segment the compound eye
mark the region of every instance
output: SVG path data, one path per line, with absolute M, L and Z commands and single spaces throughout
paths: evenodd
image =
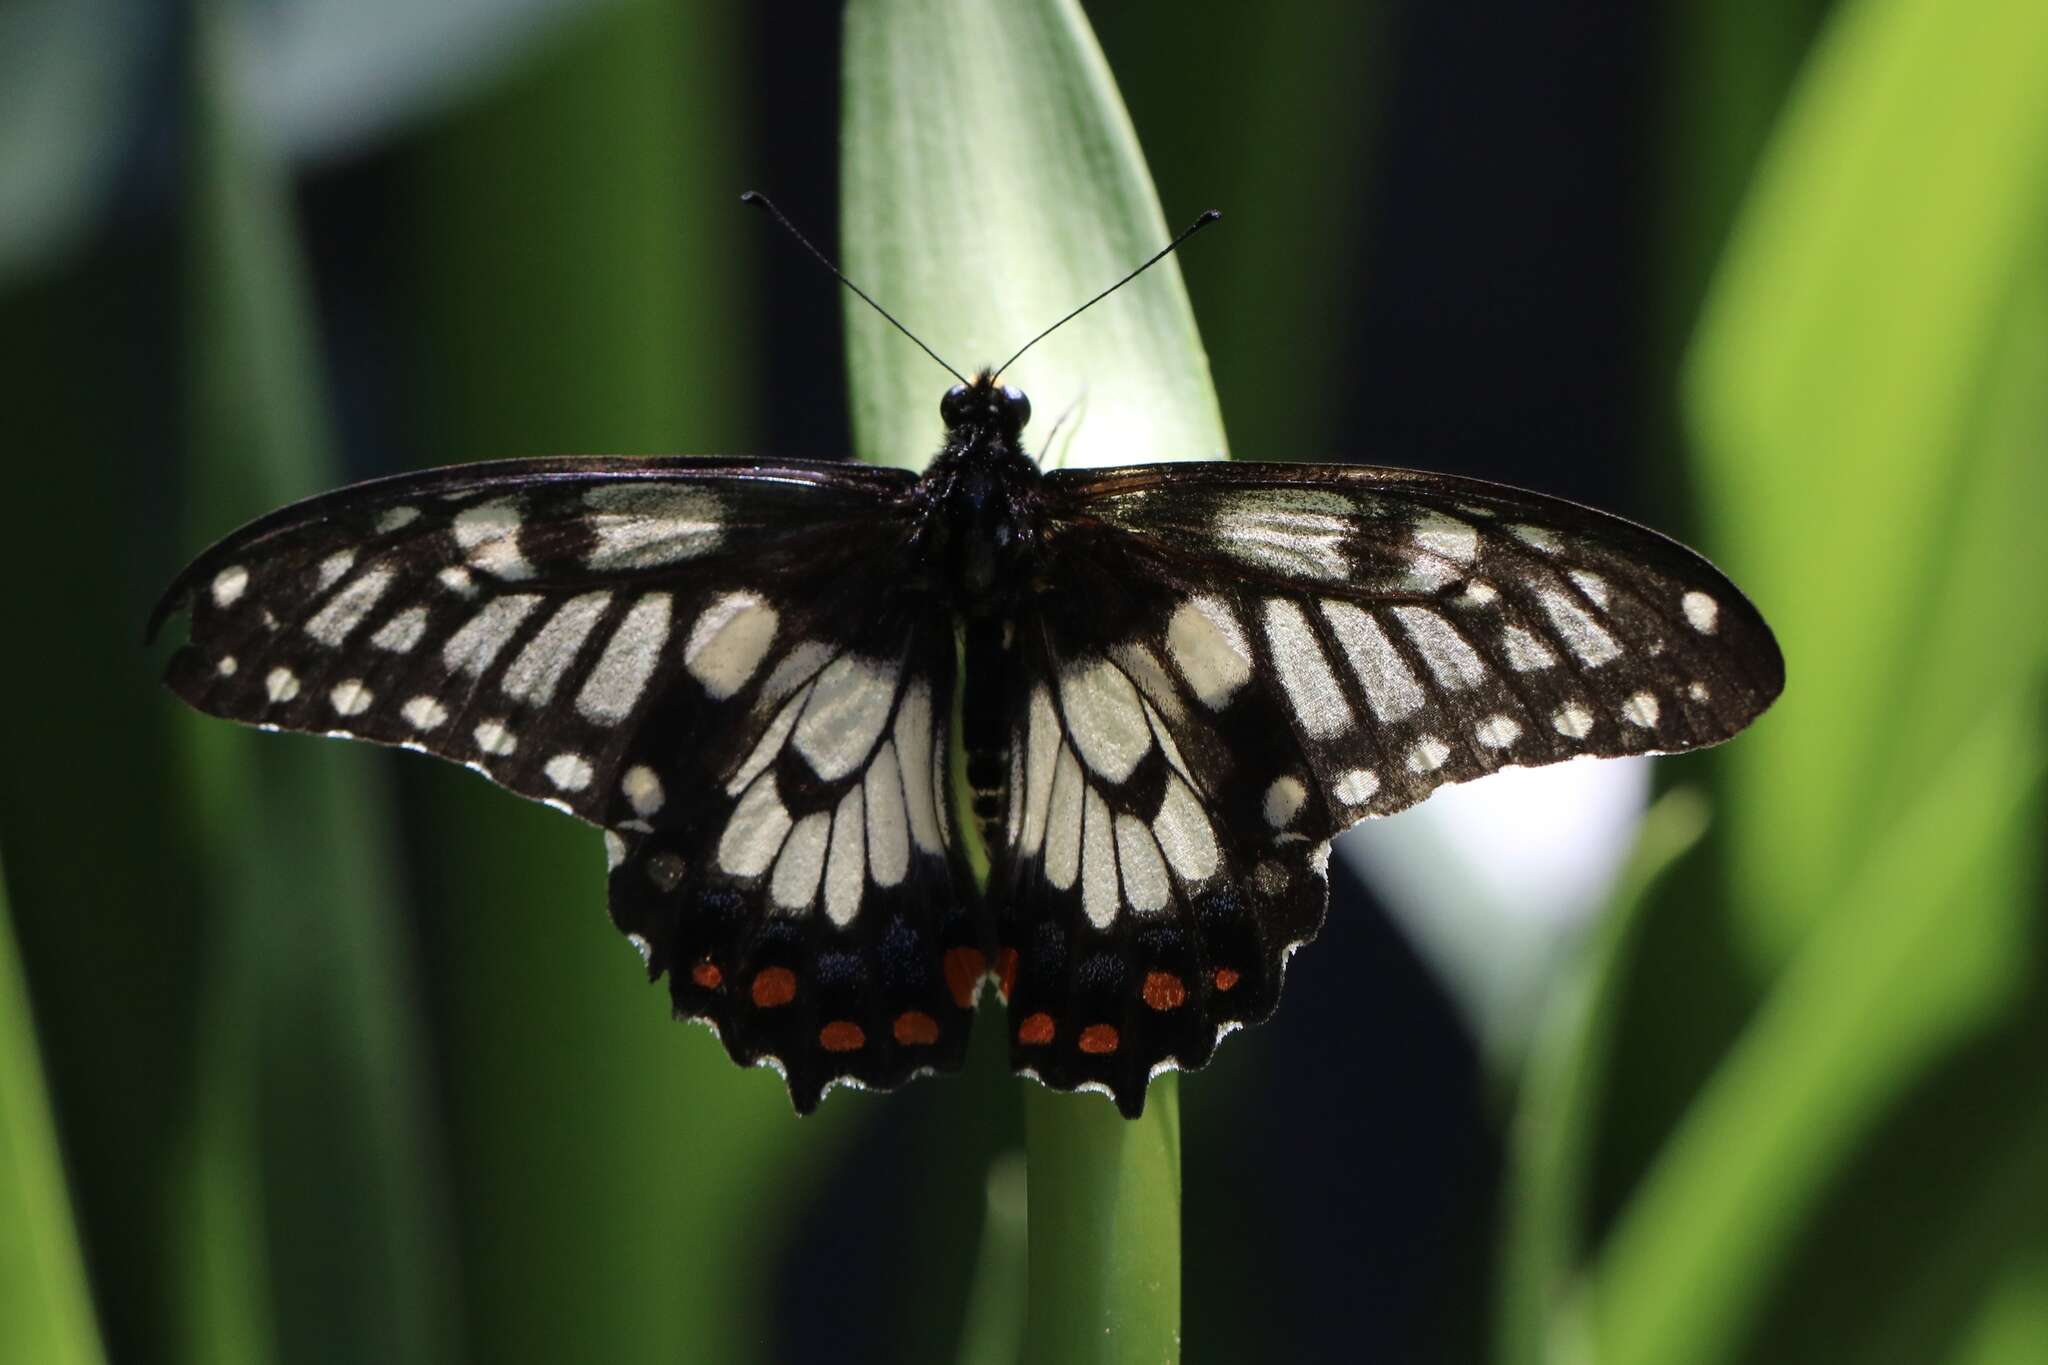
M 961 425 L 968 417 L 968 402 L 969 391 L 965 386 L 955 385 L 944 394 L 941 403 L 941 417 L 948 427 Z
M 1009 406 L 1013 419 L 1020 428 L 1028 423 L 1031 415 L 1031 404 L 1027 396 L 1018 387 L 1005 385 L 1003 391 L 1003 396 Z

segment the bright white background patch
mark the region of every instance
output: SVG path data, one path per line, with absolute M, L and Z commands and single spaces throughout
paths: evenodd
M 1338 839 L 1335 849 L 1370 882 L 1424 956 L 1445 980 L 1497 1057 L 1511 1060 L 1526 1043 L 1535 1009 L 1589 915 L 1604 903 L 1632 844 L 1650 789 L 1649 759 L 1619 759 L 1504 770 L 1483 780 L 1443 789 L 1421 805 L 1386 820 L 1371 821 Z

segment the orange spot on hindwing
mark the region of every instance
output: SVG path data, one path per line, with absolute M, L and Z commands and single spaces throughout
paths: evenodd
M 1108 1024 L 1094 1024 L 1083 1029 L 1078 1040 L 1078 1046 L 1082 1052 L 1093 1055 L 1105 1055 L 1113 1053 L 1118 1049 L 1120 1040 L 1117 1028 Z
M 716 963 L 707 960 L 698 963 L 692 967 L 690 975 L 693 982 L 699 987 L 706 990 L 716 990 L 723 984 L 723 973 Z
M 1185 985 L 1178 976 L 1168 972 L 1152 971 L 1147 974 L 1142 990 L 1142 997 L 1149 1007 L 1158 1011 L 1168 1011 L 1179 1007 L 1186 1001 L 1187 993 Z
M 771 967 L 758 972 L 753 979 L 750 992 L 753 1003 L 759 1008 L 773 1008 L 787 1005 L 794 999 L 796 991 L 796 979 L 794 973 L 787 968 Z
M 819 1042 L 827 1052 L 841 1053 L 859 1050 L 865 1043 L 865 1034 L 861 1027 L 852 1021 L 841 1020 L 828 1023 L 819 1030 Z
M 998 961 L 998 972 L 1000 993 L 1006 1002 L 1014 992 L 1018 966 L 1018 955 L 1016 949 L 1007 947 L 1000 950 Z
M 1019 1042 L 1028 1045 L 1043 1045 L 1051 1042 L 1055 1035 L 1054 1021 L 1048 1013 L 1038 1012 L 1026 1017 L 1018 1027 L 1017 1035 Z
M 946 952 L 943 961 L 943 972 L 948 989 L 959 1009 L 973 1008 L 987 970 L 986 957 L 979 950 L 969 947 L 956 947 Z
M 905 1046 L 922 1046 L 937 1043 L 939 1036 L 939 1026 L 932 1016 L 923 1012 L 912 1010 L 899 1014 L 893 1024 L 892 1030 L 896 1043 Z
M 1233 968 L 1225 967 L 1220 967 L 1215 970 L 1213 978 L 1215 986 L 1218 991 L 1227 992 L 1233 989 L 1238 983 L 1240 979 L 1240 973 Z

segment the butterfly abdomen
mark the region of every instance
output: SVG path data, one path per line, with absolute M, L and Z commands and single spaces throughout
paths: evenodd
M 967 776 L 972 812 L 986 848 L 996 849 L 1009 804 L 1010 738 L 1007 716 L 1009 701 L 1005 688 L 1008 623 L 989 617 L 969 618 L 965 634 L 963 682 L 963 739 L 967 761 Z

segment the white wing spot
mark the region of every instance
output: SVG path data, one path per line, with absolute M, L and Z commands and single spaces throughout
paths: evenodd
M 448 711 L 434 696 L 418 695 L 407 701 L 400 710 L 403 718 L 416 729 L 424 732 L 438 727 L 448 719 Z
M 317 590 L 323 592 L 332 587 L 354 566 L 358 553 L 352 549 L 344 549 L 335 552 L 324 558 L 317 570 Z
M 645 765 L 633 765 L 621 777 L 621 791 L 637 815 L 645 817 L 657 813 L 666 802 L 665 791 L 660 779 L 653 769 Z
M 1441 767 L 1451 752 L 1448 746 L 1435 736 L 1424 735 L 1411 747 L 1406 760 L 1409 769 L 1417 773 L 1430 773 Z
M 1661 709 L 1657 698 L 1648 691 L 1640 691 L 1627 698 L 1621 709 L 1621 715 L 1624 720 L 1633 725 L 1644 728 L 1653 728 L 1658 722 Z
M 1508 625 L 1502 629 L 1502 640 L 1510 667 L 1518 673 L 1552 668 L 1557 662 L 1557 655 L 1533 633 L 1520 626 Z
M 589 760 L 579 753 L 565 752 L 554 755 L 545 763 L 543 771 L 550 781 L 559 789 L 566 791 L 580 791 L 588 786 L 594 775 L 594 770 Z
M 1342 774 L 1333 786 L 1332 793 L 1340 803 L 1350 806 L 1360 806 L 1366 804 L 1379 789 L 1379 779 L 1373 770 L 1353 769 Z
M 579 595 L 562 604 L 517 654 L 500 679 L 499 688 L 508 697 L 537 706 L 549 704 L 560 681 L 575 660 L 584 642 L 612 600 L 612 593 L 602 591 Z
M 1098 929 L 1106 929 L 1115 919 L 1118 907 L 1118 878 L 1115 860 L 1115 843 L 1111 813 L 1104 799 L 1091 787 L 1086 791 L 1081 859 L 1082 898 L 1084 914 Z
M 1174 681 L 1152 649 L 1142 641 L 1132 641 L 1115 647 L 1111 652 L 1112 657 L 1137 686 L 1149 702 L 1178 721 L 1185 717 L 1185 709 Z
M 336 712 L 344 716 L 356 716 L 366 711 L 374 698 L 361 679 L 347 679 L 333 687 L 329 694 L 330 703 Z
M 1286 598 L 1268 598 L 1264 605 L 1264 627 L 1280 679 L 1303 729 L 1312 737 L 1327 738 L 1349 731 L 1355 720 L 1324 652 L 1300 607 Z
M 216 663 L 216 672 L 223 677 L 232 677 L 238 669 L 238 662 L 234 655 L 222 656 Z
M 664 482 L 601 486 L 586 493 L 585 504 L 594 510 L 589 522 L 598 539 L 586 562 L 594 570 L 654 567 L 701 556 L 717 548 L 723 539 L 721 501 L 708 490 L 681 483 Z
M 1547 553 L 1555 553 L 1561 549 L 1562 543 L 1557 533 L 1547 528 L 1523 524 L 1516 524 L 1508 528 L 1512 535 L 1532 547 Z
M 1687 693 L 1690 699 L 1697 702 L 1706 702 L 1710 700 L 1711 694 L 1709 689 L 1703 682 L 1693 681 L 1688 684 Z
M 608 871 L 616 870 L 625 860 L 627 849 L 624 839 L 614 831 L 606 830 L 603 836 Z
M 719 867 L 734 877 L 756 877 L 768 870 L 792 826 L 792 820 L 780 797 L 773 772 L 768 773 L 750 787 L 731 812 L 715 853 Z
M 1693 629 L 1703 634 L 1711 634 L 1716 631 L 1718 624 L 1719 606 L 1715 599 L 1705 593 L 1697 591 L 1687 591 L 1682 598 L 1682 609 L 1687 620 Z
M 1060 740 L 1057 717 L 1047 688 L 1041 684 L 1034 687 L 1030 698 L 1024 748 L 1024 783 L 1013 785 L 1011 797 L 1013 804 L 1021 799 L 1024 815 L 1017 848 L 1020 855 L 1028 857 L 1036 854 L 1042 845 L 1046 828 L 1047 810 Z
M 938 854 L 943 848 L 936 802 L 938 790 L 934 782 L 932 718 L 929 684 L 919 678 L 904 691 L 893 732 L 901 767 L 912 838 L 921 851 Z
M 1488 671 L 1480 656 L 1446 619 L 1431 609 L 1415 606 L 1396 606 L 1391 609 L 1393 615 L 1416 646 L 1431 673 L 1443 688 L 1454 690 L 1476 687 L 1487 679 Z
M 808 695 L 806 691 L 785 705 L 761 736 L 754 748 L 725 786 L 727 795 L 738 796 L 758 774 L 769 766 L 780 752 Z
M 332 647 L 340 647 L 371 611 L 394 577 L 390 569 L 373 569 L 365 572 L 337 593 L 305 623 L 305 632 L 320 643 Z
M 535 595 L 512 595 L 489 601 L 449 637 L 442 647 L 442 662 L 453 671 L 480 677 L 542 599 Z
M 287 668 L 280 666 L 272 669 L 266 677 L 265 684 L 267 693 L 272 703 L 281 703 L 290 701 L 296 697 L 300 690 L 300 683 L 295 674 Z
M 1418 516 L 1413 525 L 1413 538 L 1420 548 L 1432 555 L 1450 559 L 1462 564 L 1469 564 L 1477 557 L 1479 541 L 1477 529 L 1467 523 L 1429 509 Z
M 1392 585 L 1392 591 L 1409 594 L 1434 594 L 1460 579 L 1461 575 L 1459 567 L 1441 556 L 1417 549 L 1407 556 L 1407 574 Z
M 1584 570 L 1575 569 L 1568 572 L 1568 577 L 1598 608 L 1605 609 L 1609 604 L 1610 590 L 1607 581 L 1598 574 Z
M 1234 610 L 1222 599 L 1208 595 L 1195 595 L 1182 603 L 1169 622 L 1166 647 L 1200 701 L 1212 709 L 1220 709 L 1252 677 L 1251 652 Z
M 797 911 L 807 908 L 815 897 L 824 868 L 830 837 L 831 813 L 821 811 L 811 813 L 796 823 L 785 839 L 775 863 L 769 892 L 777 906 L 784 910 Z
M 754 592 L 740 591 L 723 594 L 711 602 L 694 622 L 683 649 L 684 663 L 713 699 L 724 700 L 736 694 L 755 673 L 772 643 L 779 621 L 778 613 Z
M 418 519 L 420 512 L 418 508 L 406 504 L 387 509 L 379 515 L 375 524 L 378 533 L 389 533 L 403 528 Z
M 910 849 L 907 815 L 899 761 L 893 742 L 885 741 L 868 767 L 863 780 L 868 840 L 868 863 L 871 877 L 878 886 L 888 887 L 900 884 L 908 873 Z
M 487 720 L 477 725 L 472 733 L 479 748 L 488 754 L 506 757 L 517 749 L 517 738 L 515 733 L 500 720 Z
M 1151 745 L 1149 728 L 1136 690 L 1119 669 L 1100 658 L 1065 669 L 1059 679 L 1060 699 L 1069 737 L 1080 758 L 1104 781 L 1120 783 L 1129 778 Z
M 1044 870 L 1048 883 L 1061 890 L 1072 887 L 1079 869 L 1082 816 L 1086 784 L 1079 763 L 1071 749 L 1062 745 L 1055 767 L 1047 824 Z
M 471 566 L 505 580 L 531 578 L 533 571 L 519 550 L 518 537 L 522 519 L 514 500 L 505 498 L 479 504 L 457 513 L 452 526 L 453 535 Z
M 819 640 L 802 641 L 786 652 L 762 684 L 758 696 L 758 705 L 771 706 L 812 680 L 833 657 L 833 649 Z
M 1156 913 L 1168 905 L 1171 893 L 1166 867 L 1159 847 L 1144 822 L 1127 812 L 1115 816 L 1115 838 L 1124 899 L 1134 912 L 1142 914 Z
M 245 567 L 237 565 L 222 570 L 214 578 L 211 585 L 211 597 L 218 608 L 228 608 L 244 594 L 249 581 L 249 575 Z
M 649 593 L 639 598 L 621 620 L 575 699 L 576 708 L 585 718 L 601 724 L 615 725 L 629 715 L 640 699 L 654 673 L 671 628 L 672 599 L 668 593 Z
M 1380 722 L 1390 722 L 1406 717 L 1422 707 L 1425 697 L 1419 682 L 1372 615 L 1349 603 L 1327 598 L 1319 605 L 1364 690 L 1371 709 Z
M 1220 851 L 1209 818 L 1192 791 L 1177 775 L 1168 781 L 1158 814 L 1154 818 L 1152 829 L 1168 861 L 1179 876 L 1190 882 L 1202 881 L 1215 873 L 1220 861 Z
M 1268 825 L 1275 830 L 1285 829 L 1293 820 L 1305 802 L 1307 794 L 1304 784 L 1294 775 L 1283 775 L 1275 780 L 1266 791 L 1263 803 L 1263 812 Z
M 1588 709 L 1577 701 L 1567 703 L 1554 713 L 1552 719 L 1553 726 L 1560 734 L 1572 739 L 1583 739 L 1590 733 L 1594 723 L 1594 717 Z
M 1493 714 L 1478 723 L 1474 731 L 1475 737 L 1482 746 L 1491 749 L 1505 749 L 1513 745 L 1521 736 L 1522 728 L 1519 722 L 1504 714 Z
M 1572 651 L 1589 667 L 1598 667 L 1620 656 L 1621 650 L 1611 635 L 1604 629 L 1576 602 L 1558 590 L 1546 589 L 1539 594 L 1539 599 L 1550 620 Z
M 372 635 L 371 644 L 375 647 L 390 652 L 405 654 L 416 647 L 426 630 L 428 614 L 424 607 L 414 606 L 395 615 Z
M 1491 583 L 1476 579 L 1469 582 L 1461 593 L 1453 600 L 1459 605 L 1469 607 L 1482 607 L 1497 602 L 1499 595 L 1497 590 Z
M 887 724 L 895 698 L 896 674 L 891 665 L 846 654 L 827 667 L 814 683 L 795 729 L 794 744 L 821 779 L 834 780 L 853 772 L 869 756 Z
M 851 923 L 858 913 L 865 874 L 866 819 L 863 787 L 857 783 L 847 791 L 834 814 L 827 865 L 824 880 L 826 913 L 831 922 L 842 927 Z
M 1335 580 L 1350 578 L 1352 567 L 1341 546 L 1351 527 L 1354 505 L 1342 496 L 1320 490 L 1269 488 L 1223 500 L 1210 527 L 1217 548 L 1255 566 L 1283 573 Z
M 440 570 L 437 575 L 437 579 L 447 590 L 465 598 L 473 597 L 477 590 L 473 578 L 467 570 L 460 566 L 449 566 Z

